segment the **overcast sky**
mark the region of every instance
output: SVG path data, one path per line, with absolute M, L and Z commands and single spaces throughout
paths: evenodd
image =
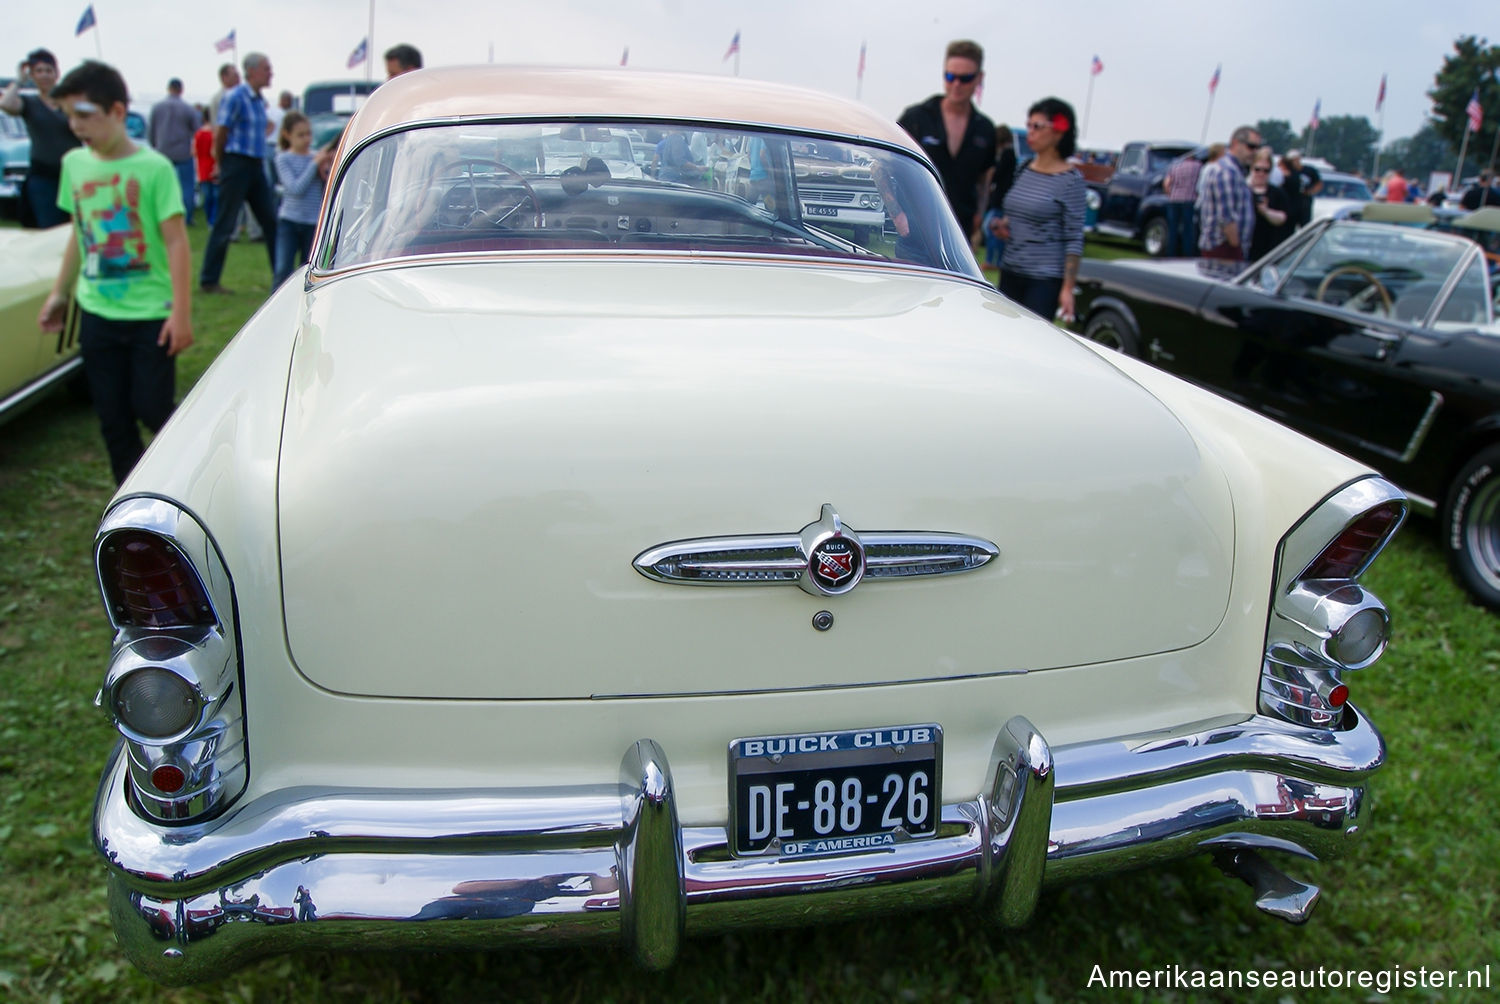
M 980 105 L 996 121 L 1021 122 L 1029 103 L 1052 94 L 1074 103 L 1093 146 L 1116 146 L 1133 138 L 1200 138 L 1209 109 L 1209 81 L 1219 63 L 1223 71 L 1208 123 L 1209 139 L 1223 139 L 1240 123 L 1276 117 L 1304 127 L 1320 98 L 1322 116 L 1365 115 L 1379 128 L 1375 104 L 1382 73 L 1389 77 L 1383 120 L 1386 140 L 1412 135 L 1431 109 L 1425 93 L 1457 37 L 1500 27 L 1500 5 L 1493 0 L 1373 0 L 1333 3 L 1304 0 L 1233 4 L 1170 0 L 1147 4 L 1107 0 L 1078 0 L 1064 5 L 1002 0 L 752 0 L 740 3 L 694 0 L 375 0 L 371 71 L 383 78 L 383 50 L 400 41 L 417 45 L 429 65 L 491 62 L 616 66 L 628 45 L 628 67 L 731 75 L 736 61 L 724 57 L 737 30 L 741 33 L 740 74 L 855 96 L 861 42 L 868 46 L 861 100 L 893 118 L 906 106 L 941 90 L 942 49 L 951 38 L 973 38 L 986 47 L 986 82 Z M 259 49 L 273 59 L 273 90 L 300 91 L 309 81 L 365 75 L 366 66 L 347 70 L 348 56 L 370 31 L 370 0 L 225 0 L 93 0 L 97 27 L 78 37 L 73 33 L 88 0 L 6 3 L 7 75 L 34 45 L 53 49 L 63 69 L 100 54 L 123 72 L 139 107 L 160 99 L 169 76 L 183 77 L 189 99 L 204 99 L 217 87 L 215 42 L 235 29 L 240 55 Z M 1089 102 L 1090 62 L 1096 53 L 1103 63 Z

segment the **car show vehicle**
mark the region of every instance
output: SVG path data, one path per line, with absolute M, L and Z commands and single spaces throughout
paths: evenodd
M 1366 182 L 1358 176 L 1330 171 L 1326 171 L 1321 174 L 1322 187 L 1312 199 L 1311 215 L 1313 220 L 1334 217 L 1345 217 L 1357 213 L 1372 201 L 1372 195 Z
M 29 169 L 31 143 L 24 121 L 18 117 L 0 113 L 0 205 L 8 215 L 17 216 L 23 183 Z
M 43 230 L 0 228 L 0 423 L 40 400 L 43 395 L 81 379 L 81 360 L 78 346 L 76 317 L 71 315 L 61 334 L 43 332 L 37 322 L 40 309 L 55 281 L 65 247 L 72 238 L 72 226 L 65 225 Z
M 562 68 L 440 67 L 388 81 L 354 114 L 334 166 L 310 265 L 277 288 L 199 381 L 107 507 L 94 544 L 99 583 L 115 638 L 98 699 L 120 737 L 99 786 L 93 823 L 116 936 L 130 961 L 163 983 L 211 980 L 256 957 L 300 949 L 472 949 L 613 939 L 645 967 L 667 967 L 693 934 L 939 905 L 986 909 L 998 928 L 1027 924 L 1044 886 L 1202 854 L 1253 886 L 1257 907 L 1294 922 L 1307 919 L 1319 889 L 1284 873 L 1278 858 L 1336 855 L 1366 822 L 1366 790 L 1386 748 L 1348 688 L 1386 649 L 1390 614 L 1359 579 L 1405 518 L 1405 497 L 1371 468 L 1134 359 L 1089 344 L 1017 307 L 985 282 L 930 163 L 897 124 L 846 98 L 748 79 Z M 767 149 L 766 197 L 654 178 L 616 177 L 602 161 L 547 174 L 531 140 L 575 126 L 592 136 L 703 131 L 728 150 Z M 797 147 L 812 143 L 838 163 L 867 165 L 888 217 L 858 243 L 855 224 L 807 213 Z
M 305 87 L 301 99 L 300 110 L 308 116 L 313 136 L 312 147 L 317 150 L 337 141 L 352 115 L 381 82 L 360 78 L 314 82 Z
M 1434 515 L 1457 577 L 1479 603 L 1500 609 L 1500 330 L 1495 321 L 1494 291 L 1481 247 L 1464 237 L 1389 223 L 1326 219 L 1305 228 L 1254 266 L 1241 271 L 1210 262 L 1083 262 L 1079 286 L 1077 327 L 1086 337 L 1212 389 L 1370 464 L 1405 489 L 1417 510 Z
M 1158 258 L 1165 253 L 1167 244 L 1166 197 L 1162 185 L 1168 169 L 1178 158 L 1195 154 L 1196 145 L 1186 141 L 1139 141 L 1125 144 L 1107 184 L 1095 187 L 1101 192 L 1101 202 L 1095 225 L 1095 233 L 1141 242 L 1148 255 Z M 1199 153 L 1200 158 L 1207 154 L 1205 149 Z

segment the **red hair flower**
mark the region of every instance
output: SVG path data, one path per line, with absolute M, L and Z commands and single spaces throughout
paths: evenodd
M 1067 133 L 1071 127 L 1071 124 L 1066 116 L 1060 112 L 1052 116 L 1050 123 L 1052 129 L 1059 133 Z

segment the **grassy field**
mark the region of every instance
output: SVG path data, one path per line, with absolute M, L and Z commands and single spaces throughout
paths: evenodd
M 1073 1000 L 1098 996 L 1172 1000 L 1213 998 L 1214 994 L 1170 989 L 1120 994 L 1089 987 L 1095 965 L 1111 970 L 1160 968 L 1341 970 L 1490 969 L 1491 988 L 1500 988 L 1500 727 L 1500 619 L 1467 603 L 1446 572 L 1429 522 L 1414 520 L 1367 578 L 1397 617 L 1394 644 L 1379 665 L 1352 678 L 1353 698 L 1386 733 L 1391 759 L 1373 786 L 1373 810 L 1364 839 L 1341 861 L 1288 867 L 1325 887 L 1322 903 L 1308 925 L 1297 929 L 1256 913 L 1249 889 L 1200 860 L 1045 892 L 1032 931 L 1000 933 L 968 913 L 907 915 L 843 924 L 690 940 L 677 967 L 662 975 L 639 972 L 615 947 L 445 955 L 312 955 L 266 960 L 204 987 L 166 991 L 145 981 L 120 957 L 107 922 L 101 864 L 90 846 L 89 818 L 97 777 L 115 734 L 93 702 L 110 641 L 88 560 L 92 532 L 113 488 L 91 411 L 58 395 L 0 429 L 0 811 L 0 1000 L 35 1001 L 461 1001 L 499 998 L 576 1001 Z M 224 282 L 238 293 L 195 303 L 198 344 L 180 363 L 184 391 L 268 292 L 269 274 L 259 247 L 232 248 Z M 1265 1000 L 1382 999 L 1372 991 L 1279 990 L 1258 995 Z M 1391 999 L 1495 1000 L 1497 990 L 1394 991 Z

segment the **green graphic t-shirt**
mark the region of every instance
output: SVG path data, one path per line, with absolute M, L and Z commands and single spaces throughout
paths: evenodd
M 72 214 L 82 262 L 75 292 L 80 307 L 100 317 L 115 320 L 165 319 L 171 313 L 172 293 L 167 255 L 160 228 L 161 221 L 184 212 L 181 189 L 173 167 L 164 156 L 144 146 L 120 160 L 101 160 L 86 146 L 67 152 L 62 161 L 58 206 Z

